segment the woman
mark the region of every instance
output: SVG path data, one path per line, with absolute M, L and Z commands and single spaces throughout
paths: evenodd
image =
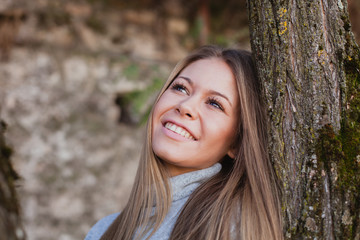
M 187 239 L 202 240 L 229 239 L 272 240 L 283 239 L 278 191 L 276 187 L 274 174 L 266 150 L 266 122 L 260 100 L 260 84 L 256 76 L 252 59 L 249 52 L 210 46 L 205 46 L 188 56 L 175 67 L 160 93 L 152 110 L 147 127 L 147 135 L 137 174 L 130 198 L 121 214 L 113 214 L 99 221 L 89 232 L 86 239 L 161 239 L 182 240 Z

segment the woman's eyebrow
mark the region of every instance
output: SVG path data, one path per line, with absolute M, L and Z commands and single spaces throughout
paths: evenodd
M 227 96 L 219 92 L 213 90 L 209 90 L 209 92 L 210 94 L 219 96 L 227 100 L 230 105 L 231 107 L 232 105 L 232 104 Z
M 178 78 L 181 78 L 185 80 L 191 85 L 193 84 L 192 80 L 190 78 L 183 76 L 179 75 L 181 76 L 178 76 Z
M 209 92 L 210 94 L 219 96 L 227 100 L 230 105 L 231 107 L 232 105 L 232 104 L 227 96 L 221 93 L 214 90 L 209 90 Z M 179 75 L 181 76 L 178 76 L 178 78 L 181 78 L 185 80 L 191 85 L 193 85 L 193 83 L 191 79 L 187 77 L 183 76 Z

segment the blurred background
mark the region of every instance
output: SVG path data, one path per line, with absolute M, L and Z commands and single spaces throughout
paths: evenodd
M 207 43 L 250 49 L 248 25 L 245 0 L 224 0 L 220 1 L 200 0 L 194 1 L 174 0 L 0 0 L 0 117 L 9 125 L 6 134 L 7 141 L 14 151 L 13 159 L 14 167 L 22 178 L 17 184 L 27 238 L 31 240 L 56 239 L 64 240 L 83 239 L 90 227 L 99 219 L 111 213 L 117 212 L 125 205 L 135 175 L 143 140 L 146 119 L 157 92 L 178 60 L 197 47 Z M 353 30 L 359 41 L 360 35 L 360 0 L 351 0 L 349 6 Z

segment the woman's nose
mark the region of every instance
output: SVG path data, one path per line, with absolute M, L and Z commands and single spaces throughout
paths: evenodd
M 181 115 L 191 119 L 196 119 L 198 116 L 198 102 L 197 104 L 195 98 L 189 98 L 185 100 L 180 102 L 177 106 L 176 109 Z

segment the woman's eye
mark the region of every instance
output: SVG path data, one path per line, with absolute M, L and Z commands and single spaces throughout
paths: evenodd
M 174 84 L 172 87 L 172 89 L 183 93 L 186 94 L 188 93 L 186 87 L 184 85 L 180 84 Z
M 213 99 L 209 99 L 208 102 L 208 104 L 212 106 L 221 110 L 222 111 L 224 111 L 224 108 L 222 106 L 217 100 Z

